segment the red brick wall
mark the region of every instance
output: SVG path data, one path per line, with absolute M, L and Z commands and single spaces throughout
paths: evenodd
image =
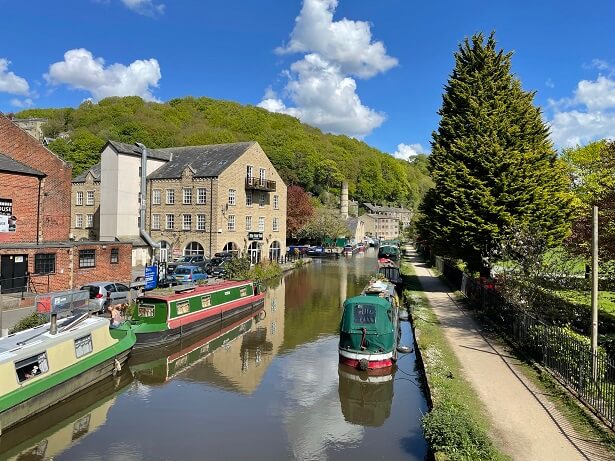
M 39 190 L 39 179 L 31 176 L 12 174 L 0 172 L 0 199 L 12 199 L 13 213 L 17 219 L 16 232 L 0 232 L 0 243 L 5 242 L 36 242 L 37 230 L 37 198 Z
M 69 235 L 71 222 L 70 210 L 72 167 L 47 149 L 34 138 L 18 127 L 6 117 L 0 114 L 0 152 L 47 175 L 43 181 L 41 205 L 41 241 L 56 241 L 67 240 Z M 31 198 L 36 203 L 36 194 Z M 36 239 L 29 239 L 30 243 Z

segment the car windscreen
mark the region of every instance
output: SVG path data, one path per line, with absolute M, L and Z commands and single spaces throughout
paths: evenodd
M 175 270 L 175 274 L 178 275 L 187 275 L 191 274 L 191 269 L 189 268 L 184 268 L 180 267 Z
M 87 291 L 89 291 L 90 295 L 89 294 L 90 299 L 94 299 L 99 292 L 99 287 L 97 286 L 84 286 L 80 288 L 80 290 Z

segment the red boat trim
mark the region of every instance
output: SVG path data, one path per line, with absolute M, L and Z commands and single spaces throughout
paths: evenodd
M 196 287 L 192 290 L 175 294 L 164 295 L 162 294 L 148 294 L 141 297 L 146 300 L 150 299 L 169 302 L 187 299 L 197 295 L 211 294 L 211 293 L 237 287 L 253 284 L 252 281 L 247 280 L 245 281 L 226 281 L 212 285 L 209 285 Z
M 393 362 L 392 359 L 386 359 L 382 360 L 376 360 L 368 361 L 368 370 L 374 370 L 378 369 L 389 368 L 393 366 Z M 340 363 L 346 365 L 355 369 L 359 368 L 359 360 L 347 358 L 340 355 Z

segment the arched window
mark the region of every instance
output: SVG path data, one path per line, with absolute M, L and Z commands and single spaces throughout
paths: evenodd
M 223 249 L 223 252 L 231 252 L 235 255 L 233 256 L 237 256 L 239 252 L 239 249 L 237 245 L 233 242 L 227 242 Z
M 260 262 L 261 254 L 261 247 L 259 243 L 254 241 L 249 244 L 248 249 L 248 255 L 252 264 L 256 264 L 256 263 Z
M 160 262 L 169 262 L 170 256 L 172 254 L 171 247 L 170 243 L 166 241 L 163 240 L 159 242 L 160 247 L 159 252 L 159 258 Z
M 186 246 L 184 250 L 184 256 L 204 255 L 204 249 L 202 245 L 200 243 L 196 242 L 191 242 L 186 245 Z
M 275 261 L 279 259 L 281 255 L 281 250 L 280 243 L 277 241 L 273 241 L 270 246 L 269 253 L 269 259 L 273 261 Z

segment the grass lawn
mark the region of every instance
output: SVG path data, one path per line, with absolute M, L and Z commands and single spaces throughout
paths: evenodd
M 591 292 L 584 292 L 573 290 L 557 290 L 555 293 L 562 298 L 568 301 L 587 306 L 588 309 L 591 308 Z M 598 298 L 599 310 L 612 315 L 615 316 L 615 292 L 605 291 L 599 291 Z

